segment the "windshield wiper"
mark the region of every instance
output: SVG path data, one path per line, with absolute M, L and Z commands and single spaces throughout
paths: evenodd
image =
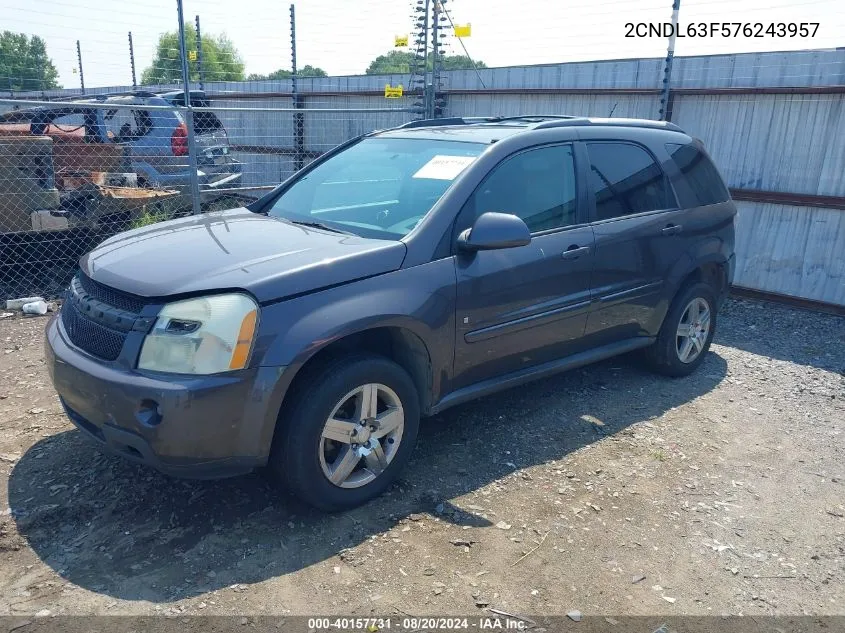
M 347 235 L 354 235 L 353 233 L 347 232 L 320 222 L 315 221 L 295 220 L 288 219 L 288 221 L 294 224 L 315 228 L 321 229 L 336 233 Z

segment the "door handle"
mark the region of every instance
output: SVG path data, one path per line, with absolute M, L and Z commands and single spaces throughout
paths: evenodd
M 674 224 L 669 224 L 664 228 L 662 229 L 661 233 L 667 236 L 676 235 L 682 232 L 682 226 Z
M 585 246 L 581 247 L 577 245 L 571 245 L 567 250 L 563 252 L 562 257 L 567 260 L 573 260 L 578 259 L 581 255 L 585 255 L 590 252 L 590 247 Z

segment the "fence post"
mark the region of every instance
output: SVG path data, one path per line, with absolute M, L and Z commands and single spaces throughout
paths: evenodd
M 199 191 L 198 171 L 193 114 L 190 98 L 190 84 L 184 23 L 183 4 L 182 0 L 177 0 L 177 10 L 179 23 L 180 52 L 184 92 L 185 116 L 187 129 L 188 151 L 190 174 L 190 190 L 193 214 L 201 214 L 201 207 Z
M 133 90 L 137 89 L 136 72 L 135 66 L 134 51 L 133 40 L 131 31 L 129 31 L 128 36 L 129 46 L 130 60 L 131 72 L 132 84 Z
M 82 94 L 85 94 L 85 88 L 83 71 L 82 62 L 81 47 L 80 42 L 78 39 L 76 43 L 78 61 L 80 80 L 81 90 Z
M 672 27 L 664 69 L 663 88 L 659 115 L 661 120 L 670 121 L 672 113 L 672 96 L 670 91 L 671 77 L 675 46 L 676 34 L 678 26 L 678 16 L 680 4 L 680 0 L 673 0 Z
M 200 25 L 200 15 L 195 15 L 196 33 L 197 59 L 197 64 L 199 76 L 199 84 L 200 90 L 204 90 L 204 79 L 205 81 L 204 73 L 202 51 L 202 45 Z
M 295 9 L 295 5 L 291 3 L 290 8 L 291 57 L 291 87 L 292 91 L 293 107 L 299 109 L 303 108 L 304 104 L 301 96 L 298 91 L 297 64 L 296 46 Z M 294 166 L 296 172 L 304 166 L 304 113 L 295 112 L 293 116 L 294 132 L 294 145 L 295 149 Z

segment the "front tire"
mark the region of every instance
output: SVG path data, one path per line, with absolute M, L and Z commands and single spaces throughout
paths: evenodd
M 340 511 L 361 505 L 383 493 L 391 484 L 408 461 L 415 443 L 419 426 L 419 397 L 413 381 L 404 369 L 388 359 L 370 355 L 334 360 L 309 373 L 306 380 L 296 381 L 304 388 L 282 412 L 268 463 L 269 471 L 305 503 L 326 511 Z
M 646 360 L 651 369 L 661 374 L 676 377 L 686 376 L 692 373 L 703 361 L 711 344 L 716 329 L 716 303 L 714 291 L 710 285 L 705 283 L 696 283 L 681 289 L 674 299 L 665 318 L 655 344 L 646 350 Z

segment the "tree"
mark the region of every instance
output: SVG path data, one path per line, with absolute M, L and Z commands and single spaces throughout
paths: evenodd
M 386 54 L 378 56 L 369 66 L 366 70 L 366 74 L 405 74 L 410 73 L 415 64 L 416 55 L 411 52 L 393 50 Z M 473 61 L 467 55 L 451 55 L 441 58 L 440 68 L 444 70 L 473 69 Z M 475 60 L 475 68 L 487 68 L 486 64 L 480 61 Z M 428 70 L 432 70 L 432 61 L 429 57 L 427 65 Z
M 446 56 L 442 61 L 441 68 L 445 70 L 450 70 L 473 69 L 473 68 L 482 69 L 487 68 L 485 63 L 477 60 L 473 60 L 469 57 L 465 55 L 452 55 L 450 56 Z
M 29 37 L 25 34 L 8 31 L 3 31 L 0 35 L 0 90 L 42 90 L 60 87 L 57 81 L 58 73 L 52 61 L 47 55 L 45 41 L 36 35 Z
M 202 65 L 206 81 L 244 81 L 244 63 L 234 45 L 225 34 L 217 35 L 202 34 Z M 160 37 L 152 65 L 144 70 L 141 77 L 141 84 L 164 84 L 182 81 L 182 72 L 178 31 L 164 33 Z M 186 44 L 188 52 L 196 51 L 196 32 L 192 24 L 186 22 L 185 27 Z M 191 81 L 199 80 L 199 60 L 188 62 Z
M 415 55 L 410 52 L 393 50 L 384 55 L 380 55 L 374 60 L 370 64 L 365 72 L 369 75 L 374 74 L 409 74 L 415 62 Z
M 266 75 L 254 73 L 250 74 L 246 79 L 251 81 L 256 80 L 276 80 L 289 79 L 291 76 L 291 71 L 282 69 L 279 69 Z M 327 72 L 318 67 L 314 67 L 310 65 L 306 65 L 297 71 L 297 77 L 327 77 Z

